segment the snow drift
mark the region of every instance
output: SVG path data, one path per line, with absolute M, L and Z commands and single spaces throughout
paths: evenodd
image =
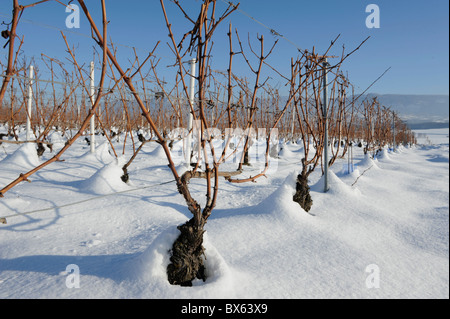
M 81 182 L 78 187 L 84 192 L 93 194 L 102 195 L 128 190 L 130 187 L 125 183 L 121 179 L 123 172 L 122 168 L 125 163 L 125 159 L 120 158 L 106 165 L 95 173 L 91 177 L 86 180 Z
M 328 192 L 323 192 L 323 179 L 319 168 L 309 176 L 313 203 L 309 215 L 292 200 L 301 158 L 300 146 L 287 143 L 276 168 L 256 183 L 236 185 L 220 179 L 220 192 L 216 207 L 207 223 L 204 241 L 207 281 L 194 281 L 194 287 L 171 286 L 165 277 L 172 243 L 178 235 L 177 225 L 184 223 L 190 216 L 183 198 L 177 192 L 171 174 L 155 146 L 146 145 L 129 170 L 130 178 L 134 184 L 133 190 L 120 180 L 122 159 L 116 160 L 102 143 L 92 155 L 83 141 L 77 142 L 67 153 L 64 162 L 56 162 L 33 176 L 31 183 L 21 183 L 0 200 L 0 216 L 18 214 L 8 218 L 8 224 L 0 226 L 0 298 L 308 298 L 449 298 L 449 190 L 448 131 L 439 135 L 439 144 L 418 146 L 387 154 L 389 159 L 372 159 L 359 148 L 354 149 L 354 162 L 359 167 L 352 174 L 336 173 L 348 160 L 339 158 L 331 168 Z M 28 146 L 4 145 L 8 155 L 0 164 L 0 180 L 4 184 L 24 170 L 18 163 L 25 165 L 39 163 L 35 150 Z M 80 272 L 80 288 L 71 289 L 66 286 L 68 265 L 78 265 Z M 202 182 L 194 179 L 191 183 L 192 194 L 197 198 L 204 196 Z M 380 275 L 378 287 L 370 286 L 374 268 Z M 245 167 L 244 175 L 254 175 L 254 167 Z M 129 147 L 125 155 L 132 154 Z

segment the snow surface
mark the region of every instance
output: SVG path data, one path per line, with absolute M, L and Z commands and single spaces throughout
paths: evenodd
M 129 168 L 130 182 L 125 185 L 120 179 L 121 167 L 131 155 L 131 148 L 116 160 L 108 144 L 99 137 L 96 154 L 89 154 L 89 147 L 81 138 L 63 156 L 64 161 L 54 163 L 30 177 L 31 183 L 24 182 L 5 194 L 0 201 L 0 217 L 7 217 L 7 225 L 0 224 L 0 298 L 449 298 L 449 146 L 448 129 L 422 132 L 418 145 L 410 148 L 401 147 L 395 152 L 383 151 L 376 160 L 362 154 L 362 148 L 354 147 L 356 170 L 347 174 L 347 158 L 338 160 L 331 168 L 329 179 L 330 190 L 324 194 L 320 167 L 311 175 L 310 182 L 313 205 L 309 215 L 292 201 L 302 153 L 301 144 L 285 143 L 268 177 L 259 179 L 257 183 L 231 184 L 221 179 L 220 198 L 206 226 L 205 243 L 207 278 L 205 282 L 195 280 L 193 288 L 171 286 L 166 279 L 165 269 L 169 261 L 169 250 L 178 233 L 177 226 L 191 217 L 181 196 L 177 192 L 162 151 L 156 143 L 147 143 Z M 5 186 L 20 174 L 53 155 L 47 150 L 39 160 L 33 144 L 19 145 L 3 143 L 0 147 L 0 187 Z M 193 180 L 190 185 L 193 195 L 204 205 L 203 181 Z M 73 264 L 79 268 L 79 288 L 68 288 L 74 275 Z M 65 140 L 59 133 L 53 133 L 52 138 L 56 150 L 62 147 Z M 244 176 L 256 175 L 260 166 L 245 167 Z M 183 146 L 175 143 L 174 150 Z

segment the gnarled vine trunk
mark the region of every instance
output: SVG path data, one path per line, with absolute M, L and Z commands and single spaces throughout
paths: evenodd
M 203 235 L 204 233 L 204 223 L 197 225 L 196 221 L 192 218 L 184 224 L 177 227 L 181 233 L 174 243 L 171 252 L 170 263 L 167 268 L 167 272 L 169 283 L 173 285 L 192 286 L 192 281 L 196 278 L 206 281 L 204 261 Z
M 210 175 L 204 172 L 199 172 L 187 171 L 178 179 L 177 184 L 178 192 L 185 198 L 189 210 L 194 216 L 184 224 L 177 227 L 181 232 L 179 236 L 173 244 L 171 251 L 170 263 L 167 268 L 168 281 L 173 285 L 192 286 L 192 280 L 197 278 L 206 281 L 204 259 L 203 235 L 205 231 L 204 228 L 208 218 L 210 216 L 214 206 L 214 201 L 208 201 L 202 212 L 200 205 L 191 195 L 188 186 L 191 178 L 205 178 L 209 181 Z M 219 172 L 215 172 L 215 178 L 218 178 Z
M 308 175 L 309 175 L 306 170 L 306 167 L 304 165 L 302 172 L 297 176 L 296 185 L 296 192 L 293 197 L 293 201 L 297 202 L 307 213 L 311 208 L 313 203 L 313 201 L 310 194 L 310 188 L 308 185 Z

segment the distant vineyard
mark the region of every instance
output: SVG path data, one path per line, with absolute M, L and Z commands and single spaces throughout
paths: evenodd
M 176 19 L 167 15 L 164 0 L 159 2 L 169 35 L 168 41 L 175 61 L 175 74 L 170 86 L 159 74 L 162 67 L 157 56 L 159 41 L 146 57 L 139 56 L 135 53 L 128 66 L 120 64 L 109 36 L 106 1 L 102 0 L 102 16 L 92 17 L 84 0 L 77 0 L 92 29 L 93 42 L 99 49 L 96 65 L 89 70 L 82 64 L 62 32 L 69 62 L 42 55 L 40 59 L 19 59 L 23 38 L 17 37 L 16 30 L 22 12 L 47 1 L 39 1 L 32 5 L 20 6 L 17 0 L 13 0 L 13 18 L 8 28 L 8 61 L 0 60 L 3 79 L 0 95 L 0 121 L 8 130 L 2 137 L 3 141 L 19 142 L 18 129 L 25 126 L 30 130 L 28 139 L 41 145 L 49 143 L 49 135 L 56 130 L 67 138 L 64 147 L 54 152 L 55 156 L 22 175 L 0 190 L 3 195 L 35 173 L 55 161 L 82 136 L 92 145 L 96 134 L 102 134 L 107 138 L 116 156 L 123 154 L 127 143 L 133 143 L 134 155 L 126 154 L 132 162 L 146 141 L 145 135 L 160 146 L 166 157 L 168 167 L 193 219 L 178 227 L 181 234 L 174 244 L 167 273 L 170 284 L 189 285 L 195 277 L 205 279 L 202 242 L 205 225 L 215 206 L 224 176 L 227 183 L 253 182 L 265 175 L 269 168 L 269 160 L 275 129 L 279 140 L 291 140 L 303 145 L 294 200 L 307 212 L 313 204 L 309 194 L 308 177 L 318 166 L 326 174 L 328 166 L 332 166 L 337 158 L 344 157 L 354 144 L 363 147 L 365 153 L 372 155 L 386 147 L 394 148 L 398 144 L 412 144 L 416 142 L 414 135 L 397 114 L 388 107 L 380 104 L 377 98 L 363 99 L 355 94 L 355 89 L 344 72 L 345 65 L 364 43 L 367 39 L 351 51 L 335 56 L 328 55 L 336 40 L 323 52 L 303 50 L 284 64 L 289 66 L 290 74 L 282 74 L 280 67 L 269 65 L 268 57 L 276 53 L 277 41 L 272 41 L 268 47 L 264 36 L 248 37 L 248 43 L 244 46 L 239 30 L 233 30 L 231 24 L 227 33 L 229 50 L 227 72 L 215 71 L 215 58 L 209 54 L 218 25 L 224 22 L 240 6 L 229 2 L 224 10 L 219 14 L 215 0 L 205 0 L 195 4 L 198 14 L 187 13 L 183 5 L 176 0 L 170 3 L 194 26 L 183 34 L 174 34 L 171 25 Z M 253 137 L 249 132 L 253 132 L 266 141 L 263 167 L 257 175 L 242 177 Z M 228 172 L 223 169 L 231 142 L 230 133 L 238 129 L 246 132 L 234 148 L 241 147 L 242 155 L 235 168 Z M 188 171 L 184 171 L 175 165 L 170 149 L 172 141 L 177 138 L 187 138 Z M 207 201 L 203 206 L 190 194 L 189 181 L 195 178 L 204 180 L 204 192 Z M 288 92 L 282 94 L 268 82 L 268 72 L 286 85 Z M 112 139 L 122 135 L 123 150 L 115 149 Z M 237 59 L 244 63 L 246 70 L 233 68 Z M 214 143 L 217 138 L 222 139 L 225 146 L 219 150 Z M 190 140 L 195 129 L 199 132 L 196 145 Z M 35 72 L 31 78 L 30 65 Z M 184 128 L 182 136 L 177 128 Z M 43 71 L 51 75 L 44 78 Z M 126 175 L 127 165 L 122 168 Z

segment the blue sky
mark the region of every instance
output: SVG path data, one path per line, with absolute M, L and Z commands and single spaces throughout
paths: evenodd
M 274 30 L 290 40 L 280 39 L 273 53 L 267 62 L 282 72 L 288 72 L 291 57 L 297 56 L 298 52 L 292 42 L 300 48 L 310 50 L 315 47 L 316 52 L 322 52 L 339 33 L 340 37 L 331 53 L 340 55 L 344 45 L 347 53 L 358 46 L 369 35 L 369 40 L 343 64 L 343 68 L 358 91 L 363 91 L 390 66 L 391 68 L 368 92 L 382 94 L 449 94 L 449 2 L 445 0 L 412 1 L 400 0 L 347 0 L 303 1 L 281 0 L 241 0 L 240 11 L 233 13 L 217 30 L 215 34 L 213 57 L 213 69 L 226 70 L 228 58 L 228 43 L 227 32 L 229 23 L 238 30 L 242 40 L 245 44 L 249 35 L 253 45 L 257 47 L 256 35 L 264 35 L 267 51 L 277 38 L 268 30 Z M 161 74 L 170 82 L 170 68 L 164 69 L 175 61 L 166 44 L 169 40 L 159 0 L 107 0 L 107 11 L 109 23 L 109 35 L 118 46 L 118 55 L 124 68 L 128 67 L 128 60 L 133 58 L 131 47 L 136 47 L 142 61 L 158 41 L 162 40 L 156 52 L 160 58 Z M 64 31 L 71 45 L 75 46 L 78 62 L 88 65 L 93 55 L 94 41 L 89 38 L 90 32 L 89 24 L 81 13 L 80 29 L 68 29 L 64 23 L 68 14 L 63 6 L 53 1 L 25 10 L 18 31 L 19 35 L 24 35 L 23 51 L 26 56 L 39 60 L 41 53 L 64 61 L 68 56 L 59 30 Z M 177 40 L 188 30 L 189 24 L 172 2 L 164 0 Z M 367 28 L 365 23 L 367 15 L 366 6 L 372 3 L 380 7 L 380 28 Z M 11 14 L 12 1 L 0 0 L 0 21 L 7 21 Z M 85 0 L 99 26 L 101 19 L 99 0 Z M 187 12 L 195 17 L 202 0 L 182 0 Z M 245 72 L 246 65 L 236 57 L 234 72 Z M 218 0 L 218 13 L 226 8 L 226 1 Z M 4 64 L 6 60 L 6 49 L 0 48 L 0 58 Z M 266 67 L 264 75 L 276 78 L 273 73 Z M 284 82 L 275 80 L 274 85 L 282 89 Z M 33 0 L 18 0 L 22 4 L 30 4 Z M 268 29 L 251 19 L 248 15 L 266 25 Z M 235 37 L 234 48 L 238 48 Z

